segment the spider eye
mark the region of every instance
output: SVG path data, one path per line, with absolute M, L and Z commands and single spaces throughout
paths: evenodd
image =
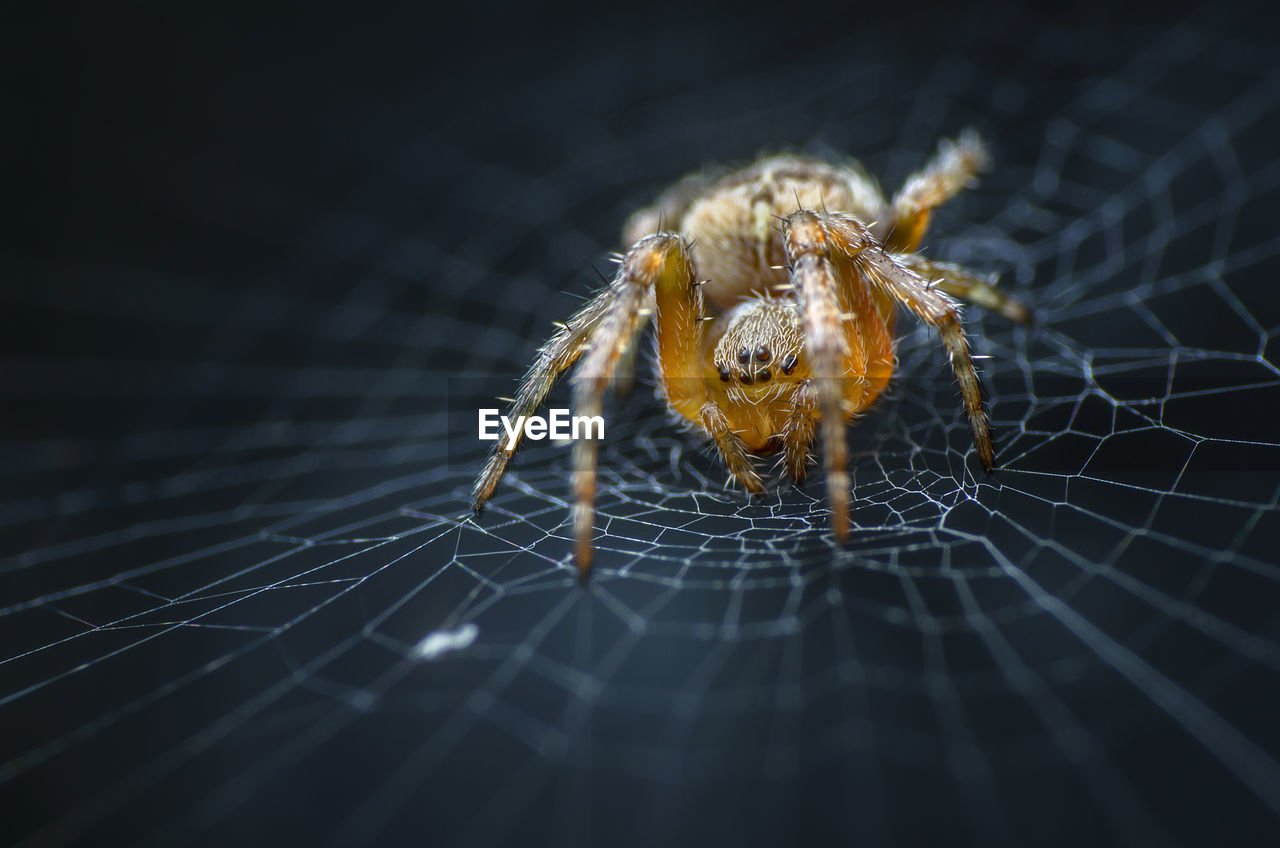
M 747 385 L 751 385 L 754 383 L 754 379 L 750 373 L 746 371 L 741 371 L 739 374 L 739 379 L 742 384 Z
M 730 370 L 726 367 L 720 367 L 719 372 L 719 377 L 722 382 L 727 382 L 731 379 L 731 375 Z
M 783 373 L 789 375 L 792 373 L 798 361 L 798 357 L 796 353 L 792 353 L 783 360 L 781 364 Z
M 738 353 L 737 357 L 740 364 L 746 364 L 750 358 L 750 352 L 747 348 L 743 348 Z
M 771 357 L 771 352 L 767 345 L 761 345 L 756 349 L 755 354 L 756 358 L 761 362 L 768 362 Z
M 769 369 L 762 369 L 755 377 L 761 382 L 766 382 L 770 380 L 772 375 Z

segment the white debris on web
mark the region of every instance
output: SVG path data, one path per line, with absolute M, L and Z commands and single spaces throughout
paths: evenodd
M 449 653 L 465 649 L 473 644 L 478 636 L 479 629 L 474 623 L 468 623 L 454 630 L 442 630 L 434 631 L 422 639 L 417 645 L 414 651 L 414 656 L 422 660 L 433 661 Z
M 6 447 L 0 465 L 33 481 L 64 475 L 82 487 L 53 498 L 38 490 L 0 504 L 0 703 L 6 717 L 49 715 L 36 734 L 12 734 L 0 759 L 0 790 L 28 791 L 60 768 L 112 751 L 111 768 L 82 769 L 84 796 L 48 826 L 89 828 L 128 814 L 183 843 L 207 825 L 236 829 L 239 814 L 284 809 L 309 785 L 292 766 L 301 761 L 362 780 L 346 805 L 316 810 L 315 825 L 346 821 L 333 844 L 370 842 L 379 824 L 411 820 L 425 796 L 461 797 L 481 761 L 493 802 L 431 806 L 433 825 L 463 841 L 515 842 L 527 828 L 572 835 L 588 822 L 576 805 L 538 803 L 558 762 L 606 772 L 594 790 L 635 797 L 634 818 L 657 830 L 706 815 L 709 787 L 771 787 L 784 772 L 817 776 L 866 805 L 844 817 L 857 841 L 884 842 L 906 810 L 961 804 L 975 821 L 1008 821 L 1027 832 L 982 842 L 1042 841 L 1111 821 L 1122 844 L 1169 844 L 1187 820 L 1273 825 L 1280 812 L 1280 744 L 1271 717 L 1280 711 L 1280 434 L 1260 411 L 1280 403 L 1280 301 L 1271 282 L 1280 259 L 1280 167 L 1274 154 L 1280 91 L 1271 48 L 1188 51 L 1180 41 L 1154 43 L 1115 72 L 1102 65 L 1042 107 L 1039 84 L 1077 52 L 1067 40 L 1002 85 L 1009 112 L 989 111 L 986 71 L 956 76 L 954 57 L 886 96 L 844 52 L 822 85 L 747 123 L 689 97 L 684 130 L 652 133 L 643 157 L 604 132 L 552 181 L 504 167 L 504 209 L 622 210 L 676 176 L 690 138 L 776 119 L 799 138 L 832 138 L 883 173 L 903 175 L 971 116 L 999 144 L 997 165 L 930 230 L 929 255 L 1003 273 L 1000 284 L 1037 309 L 1030 331 L 975 307 L 966 313 L 999 448 L 998 484 L 979 473 L 956 385 L 930 328 L 902 317 L 894 392 L 848 432 L 855 528 L 843 546 L 830 537 L 824 474 L 753 500 L 721 492 L 727 472 L 666 416 L 643 356 L 631 405 L 617 402 L 595 481 L 597 572 L 585 589 L 571 585 L 572 459 L 530 444 L 479 522 L 463 521 L 486 448 L 473 439 L 453 457 L 444 438 L 449 382 L 419 366 L 448 361 L 450 373 L 518 379 L 541 337 L 578 302 L 560 289 L 588 285 L 578 257 L 613 234 L 603 223 L 587 234 L 556 217 L 505 215 L 494 241 L 471 239 L 455 255 L 423 242 L 424 219 L 400 246 L 391 229 L 368 250 L 367 310 L 276 291 L 291 313 L 287 338 L 309 357 L 281 370 L 274 346 L 241 345 L 242 325 L 219 322 L 222 380 L 192 390 L 227 409 L 265 410 L 263 421 L 181 426 L 189 399 L 157 395 L 151 425 L 103 457 L 50 440 Z M 22 385 L 79 392 L 143 379 L 136 363 L 91 352 L 24 357 Z M 399 223 L 380 202 L 410 203 L 437 183 L 356 192 L 338 219 Z M 173 339 L 190 328 L 132 298 L 111 313 Z M 157 665 L 88 700 L 69 687 L 147 661 Z M 425 280 L 447 279 L 452 293 L 429 315 L 415 312 Z M 172 806 L 161 766 L 190 776 L 192 792 Z M 302 248 L 288 273 L 302 281 L 329 255 Z M 346 741 L 393 739 L 356 764 Z M 336 315 L 369 323 L 350 347 Z M 1075 787 L 1050 806 L 1035 786 Z M 805 809 L 778 806 L 777 821 L 801 820 Z M 417 717 L 421 738 L 393 736 Z M 1152 768 L 1179 776 L 1165 792 Z

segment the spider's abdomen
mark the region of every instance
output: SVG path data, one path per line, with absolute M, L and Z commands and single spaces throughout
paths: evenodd
M 681 232 L 693 245 L 693 254 L 701 277 L 710 281 L 703 293 L 712 307 L 723 310 L 753 294 L 766 294 L 787 283 L 786 256 L 778 225 L 779 219 L 799 208 L 816 208 L 847 212 L 870 224 L 884 218 L 884 202 L 875 184 L 860 171 L 793 157 L 774 157 L 724 179 L 688 208 L 681 222 Z

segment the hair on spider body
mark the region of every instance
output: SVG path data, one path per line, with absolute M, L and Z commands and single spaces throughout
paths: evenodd
M 775 396 L 785 390 L 786 385 L 805 376 L 803 372 L 796 373 L 796 365 L 803 353 L 803 338 L 800 317 L 796 302 L 763 295 L 743 301 L 723 314 L 712 326 L 706 339 L 712 350 L 711 358 L 722 382 L 739 384 L 736 388 L 755 387 L 756 392 L 738 391 L 739 395 L 754 402 Z M 775 356 L 790 363 L 792 369 L 784 373 L 776 367 Z M 779 379 L 773 382 L 776 371 Z
M 895 319 L 900 307 L 937 330 L 958 382 L 980 462 L 990 472 L 995 460 L 980 389 L 955 299 L 966 299 L 1020 322 L 1030 322 L 1031 311 L 996 288 L 991 278 L 949 263 L 932 262 L 917 253 L 934 209 L 971 184 L 989 159 L 975 132 L 967 131 L 953 141 L 943 141 L 934 157 L 889 200 L 859 165 L 791 155 L 765 157 L 737 171 L 697 174 L 682 180 L 628 220 L 615 278 L 543 345 L 513 404 L 512 414 L 531 414 L 543 401 L 557 377 L 572 366 L 575 415 L 599 416 L 602 394 L 610 384 L 629 385 L 638 335 L 652 323 L 658 391 L 672 413 L 709 439 L 732 478 L 752 494 L 765 490 L 753 458 L 781 452 L 781 464 L 795 481 L 804 479 L 814 441 L 821 441 L 833 533 L 842 540 L 847 534 L 850 495 L 845 428 L 884 393 L 896 368 Z M 582 578 L 591 571 L 597 445 L 589 439 L 574 442 L 575 559 Z M 473 505 L 478 514 L 494 491 L 521 436 L 500 439 L 476 482 Z

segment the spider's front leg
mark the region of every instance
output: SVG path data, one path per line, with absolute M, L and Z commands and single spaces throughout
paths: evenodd
M 683 416 L 700 424 L 716 442 L 732 474 L 755 492 L 763 488 L 751 465 L 745 447 L 707 391 L 702 361 L 703 300 L 688 247 L 677 233 L 658 233 L 639 239 L 623 258 L 614 281 L 582 309 L 545 344 L 523 381 L 509 417 L 529 416 L 541 405 L 558 376 L 577 362 L 572 386 L 576 416 L 599 416 L 604 392 L 630 350 L 634 351 L 647 316 L 645 308 L 652 292 L 656 313 L 660 378 L 669 405 Z M 593 557 L 591 540 L 598 451 L 594 440 L 576 440 L 573 455 L 575 558 L 582 578 L 589 574 Z M 473 509 L 478 515 L 492 494 L 521 438 L 518 431 L 511 445 L 500 439 L 475 485 Z
M 658 376 L 666 399 L 671 408 L 690 421 L 698 422 L 715 441 L 730 472 L 754 492 L 763 489 L 740 438 L 733 433 L 723 412 L 708 395 L 703 361 L 703 298 L 688 247 L 679 234 L 657 233 L 640 239 L 625 255 L 611 289 L 615 295 L 573 377 L 575 416 L 599 416 L 603 394 L 629 347 L 634 349 L 637 332 L 644 319 L 643 309 L 652 290 L 655 313 Z M 592 440 L 579 440 L 574 444 L 575 558 L 582 578 L 589 574 L 593 559 L 592 538 L 598 445 Z
M 541 405 L 559 376 L 576 362 L 603 316 L 608 313 L 613 304 L 615 291 L 608 287 L 594 298 L 565 324 L 559 325 L 559 329 L 540 349 L 537 358 L 526 374 L 514 401 L 508 417 L 513 420 L 532 415 Z M 504 473 L 510 459 L 522 440 L 523 429 L 519 427 L 509 445 L 505 434 L 496 442 L 485 467 L 477 479 L 473 491 L 473 513 L 480 515 Z
M 817 213 L 801 210 L 787 217 L 783 225 L 785 247 L 790 263 L 792 280 L 801 308 L 805 334 L 805 351 L 810 363 L 810 383 L 820 416 L 833 533 L 842 540 L 848 536 L 850 488 L 845 431 L 846 371 L 852 351 L 843 327 L 837 275 L 831 256 L 831 246 Z M 798 403 L 786 441 L 787 461 L 794 478 L 798 468 L 802 473 L 807 442 L 801 445 L 806 433 L 811 434 L 814 423 L 803 420 L 813 414 L 804 406 L 809 399 L 797 392 Z
M 850 216 L 836 213 L 824 216 L 823 227 L 842 252 L 851 257 L 863 276 L 902 304 L 919 318 L 938 329 L 959 385 L 981 463 L 987 472 L 994 470 L 994 453 L 978 380 L 956 303 L 893 256 L 886 252 L 865 226 Z

